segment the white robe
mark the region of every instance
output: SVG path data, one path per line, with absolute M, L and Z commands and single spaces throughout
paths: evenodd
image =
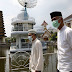
M 58 67 L 57 67 L 60 72 L 72 71 L 72 29 L 66 26 L 61 27 L 63 28 L 58 32 L 58 42 L 57 40 L 58 44 L 57 47 L 58 45 L 58 53 L 57 51 L 58 55 Z
M 29 69 L 33 72 L 35 72 L 35 70 L 41 71 L 42 72 L 43 70 L 43 55 L 42 46 L 41 42 L 37 39 L 35 39 L 32 43 L 32 49 L 30 59 Z

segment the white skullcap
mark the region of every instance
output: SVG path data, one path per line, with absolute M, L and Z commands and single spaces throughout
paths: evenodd
M 31 29 L 27 31 L 29 32 L 27 33 L 31 33 L 36 34 L 36 31 L 33 29 Z

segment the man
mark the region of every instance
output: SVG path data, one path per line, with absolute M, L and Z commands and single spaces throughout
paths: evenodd
M 30 59 L 30 63 L 29 68 L 31 71 L 32 72 L 42 72 L 43 70 L 43 56 L 42 45 L 40 41 L 40 39 L 39 41 L 36 37 L 36 31 L 32 29 L 30 30 L 29 30 L 28 34 L 28 38 L 30 41 L 31 43 L 32 41 L 32 49 Z
M 58 68 L 57 72 L 72 72 L 72 29 L 64 25 L 62 16 L 61 12 L 56 11 L 51 13 L 50 12 L 52 23 L 53 26 L 58 29 L 58 37 L 57 42 L 58 50 L 57 55 L 58 53 L 58 63 L 57 70 Z

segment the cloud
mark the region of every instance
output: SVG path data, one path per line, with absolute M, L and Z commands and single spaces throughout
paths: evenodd
M 33 8 L 27 9 L 27 11 L 30 17 L 34 17 L 36 22 L 37 23 L 35 24 L 40 26 L 44 20 L 48 23 L 48 27 L 49 26 L 51 25 L 51 21 L 50 18 L 51 20 L 50 16 L 50 12 L 57 10 L 61 11 L 63 15 L 64 18 L 71 14 L 72 14 L 72 0 L 36 0 L 38 1 L 36 6 Z M 5 19 L 5 25 L 6 29 L 5 27 L 6 31 L 6 35 L 9 36 L 10 36 L 12 27 L 11 23 L 11 19 L 19 14 L 17 13 L 22 9 L 20 8 L 24 8 L 18 3 L 18 0 L 7 0 L 9 4 L 9 2 L 11 3 L 7 6 L 6 4 L 5 6 L 6 6 L 7 10 L 6 10 L 4 9 L 5 7 L 2 8 L 0 8 L 5 10 L 4 11 L 5 15 L 4 13 L 5 17 L 4 16 Z M 4 6 L 3 5 L 1 3 L 0 7 Z M 10 8 L 8 6 L 12 6 Z
M 18 5 L 18 0 L 11 0 L 11 1 L 14 5 Z
M 16 6 L 19 6 L 18 0 L 10 0 L 11 3 Z
M 11 19 L 15 17 L 15 15 L 10 15 L 12 16 L 8 16 L 6 17 L 5 15 L 4 20 L 4 24 L 5 28 L 6 36 L 9 36 L 7 37 L 11 36 L 12 27 L 11 23 Z

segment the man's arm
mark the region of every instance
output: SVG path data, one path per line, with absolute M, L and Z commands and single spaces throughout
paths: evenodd
M 36 72 L 39 71 L 43 70 L 42 69 L 43 63 L 43 56 L 42 45 L 40 41 L 38 44 L 37 42 L 38 55 L 39 53 L 38 58 L 36 68 L 35 67 Z
M 70 30 L 67 34 L 67 40 L 70 47 L 71 49 L 72 47 L 72 30 Z

